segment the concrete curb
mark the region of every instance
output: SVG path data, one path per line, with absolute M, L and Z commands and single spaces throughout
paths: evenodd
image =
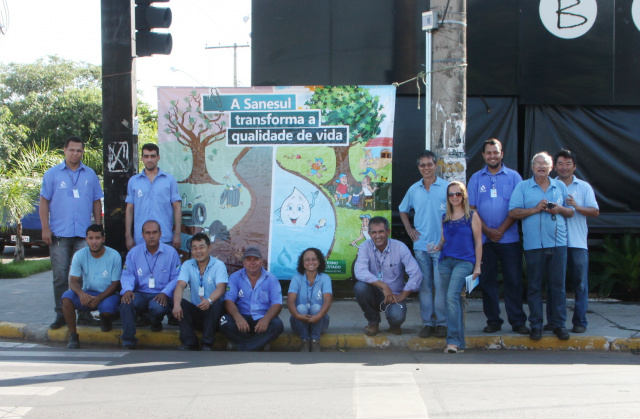
M 592 336 L 572 336 L 568 341 L 562 341 L 552 336 L 545 336 L 539 341 L 534 341 L 525 336 L 500 335 L 466 337 L 467 349 L 502 350 L 564 350 L 587 351 L 640 351 L 640 338 L 623 338 Z M 371 337 L 359 332 L 350 334 L 327 334 L 322 336 L 320 343 L 323 350 L 343 350 L 388 349 L 422 351 L 441 351 L 446 347 L 445 338 L 420 338 L 414 335 L 387 335 L 383 333 Z M 68 329 L 64 327 L 51 331 L 46 325 L 0 322 L 0 338 L 17 339 L 47 343 L 51 342 L 60 343 L 66 342 L 68 337 Z M 137 330 L 138 348 L 173 349 L 180 345 L 179 332 L 176 328 L 159 332 L 152 332 L 148 329 L 142 328 Z M 120 344 L 121 329 L 114 329 L 108 332 L 102 332 L 99 328 L 78 326 L 81 344 L 106 346 L 118 348 Z M 270 344 L 273 351 L 297 351 L 301 341 L 296 335 L 285 333 Z M 226 339 L 218 333 L 214 350 L 226 350 Z

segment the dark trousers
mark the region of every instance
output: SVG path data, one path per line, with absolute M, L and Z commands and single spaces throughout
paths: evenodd
M 258 321 L 253 319 L 250 315 L 241 315 L 249 325 L 250 329 L 248 333 L 241 332 L 238 328 L 232 316 L 226 314 L 221 317 L 220 324 L 220 331 L 231 341 L 237 345 L 238 351 L 254 351 L 262 349 L 265 345 L 274 340 L 283 332 L 284 328 L 283 322 L 277 317 L 274 317 L 269 323 L 267 330 L 261 333 L 255 333 L 255 326 Z
M 220 299 L 216 300 L 207 310 L 203 311 L 199 309 L 196 305 L 185 299 L 181 300 L 181 307 L 183 311 L 183 317 L 180 323 L 180 340 L 185 345 L 198 346 L 198 339 L 195 333 L 195 329 L 202 331 L 202 344 L 213 345 L 215 338 L 215 333 L 224 310 L 223 301 Z

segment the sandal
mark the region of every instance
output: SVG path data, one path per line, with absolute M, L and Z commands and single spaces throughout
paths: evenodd
M 458 353 L 458 349 L 456 345 L 447 345 L 446 350 L 445 348 L 444 353 Z

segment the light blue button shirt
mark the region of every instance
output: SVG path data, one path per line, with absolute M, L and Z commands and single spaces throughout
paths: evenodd
M 149 220 L 156 220 L 160 225 L 162 233 L 161 240 L 164 243 L 170 243 L 173 239 L 173 227 L 174 223 L 172 202 L 182 201 L 178 191 L 177 183 L 174 177 L 158 168 L 158 173 L 152 184 L 144 171 L 130 178 L 128 183 L 127 196 L 125 202 L 134 205 L 134 226 L 133 236 L 136 244 L 144 243 L 142 232 L 142 227 L 145 222 Z
M 122 289 L 121 295 L 128 291 L 140 292 L 158 294 L 156 293 L 163 293 L 172 299 L 175 287 L 177 283 L 180 267 L 180 259 L 178 253 L 173 247 L 160 243 L 157 251 L 153 255 L 147 250 L 146 243 L 144 243 L 134 246 L 127 255 L 125 266 L 122 273 L 121 280 Z M 149 280 L 152 271 L 155 283 L 153 288 L 149 288 Z
M 567 219 L 568 241 L 568 247 L 587 249 L 587 238 L 588 234 L 587 217 L 575 211 L 572 218 Z M 568 187 L 568 194 L 572 196 L 578 206 L 587 207 L 599 208 L 593 189 L 590 184 L 579 179 L 574 174 L 573 181 Z
M 49 223 L 52 234 L 59 237 L 86 237 L 86 231 L 91 223 L 94 201 L 100 200 L 104 195 L 102 191 L 98 177 L 92 169 L 81 163 L 78 169 L 73 171 L 63 162 L 47 170 L 44 176 L 40 195 L 49 202 Z M 74 195 L 74 190 L 77 190 L 77 199 Z
M 481 170 L 473 174 L 467 186 L 469 200 L 469 204 L 476 207 L 479 215 L 487 226 L 494 229 L 498 228 L 505 220 L 508 217 L 510 197 L 516 185 L 522 181 L 521 176 L 515 171 L 508 168 L 503 164 L 501 168 L 495 175 L 491 174 L 486 166 Z M 499 243 L 513 243 L 519 241 L 518 224 L 516 221 L 510 228 L 505 231 Z M 483 242 L 489 241 L 483 232 Z
M 523 249 L 527 250 L 565 246 L 567 245 L 567 231 L 565 218 L 558 213 L 554 222 L 550 213 L 543 211 L 526 217 L 522 220 L 523 240 Z M 509 210 L 520 208 L 526 209 L 534 207 L 543 199 L 563 206 L 568 194 L 567 189 L 563 182 L 549 178 L 550 184 L 545 193 L 532 177 L 521 182 L 517 185 L 510 199 Z
M 122 265 L 122 261 L 119 253 L 114 249 L 105 246 L 105 253 L 99 258 L 93 257 L 88 246 L 77 251 L 73 256 L 69 275 L 82 278 L 82 289 L 102 293 L 110 286 L 112 282 L 120 281 Z
M 200 287 L 204 287 L 204 299 L 208 298 L 215 290 L 218 284 L 223 283 L 228 283 L 228 275 L 226 267 L 223 262 L 210 255 L 209 261 L 202 276 L 200 272 L 196 259 L 191 259 L 185 262 L 180 269 L 178 280 L 189 284 L 190 288 L 190 297 L 193 304 L 198 305 L 201 301 L 199 292 Z
M 415 211 L 413 223 L 415 228 L 420 234 L 420 239 L 413 244 L 414 250 L 428 251 L 427 246 L 429 243 L 438 244 L 441 237 L 441 225 L 442 215 L 446 212 L 447 192 L 448 182 L 438 176 L 435 181 L 427 192 L 422 180 L 418 181 L 410 187 L 401 203 L 399 207 L 399 212 L 408 213 L 413 209 Z
M 252 288 L 251 283 L 246 273 L 245 268 L 230 275 L 228 287 L 224 299 L 234 301 L 241 315 L 250 315 L 255 320 L 261 319 L 273 304 L 282 304 L 282 296 L 280 284 L 276 277 L 262 268 L 262 272 L 261 276 L 256 283 L 255 288 Z
M 291 279 L 291 280 L 288 292 L 296 294 L 296 305 L 311 305 L 315 304 L 322 305 L 324 304 L 324 294 L 327 293 L 332 294 L 331 278 L 326 273 L 317 273 L 313 286 L 310 284 L 305 274 L 296 273 Z

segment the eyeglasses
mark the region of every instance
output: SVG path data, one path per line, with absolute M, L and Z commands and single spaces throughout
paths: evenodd
M 451 197 L 455 196 L 456 197 L 462 197 L 463 195 L 463 193 L 461 192 L 452 192 L 448 193 L 448 196 Z

